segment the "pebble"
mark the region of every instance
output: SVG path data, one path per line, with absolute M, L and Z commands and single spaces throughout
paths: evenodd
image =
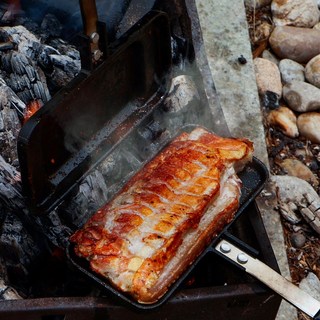
M 277 56 L 283 59 L 287 58 L 295 61 L 301 63 L 306 63 L 314 57 L 320 53 L 320 30 L 287 26 L 277 26 L 273 31 L 270 36 L 269 41 L 272 49 Z
M 279 109 L 271 111 L 268 116 L 268 122 L 272 125 L 277 127 L 286 135 L 292 138 L 298 137 L 299 133 L 297 125 L 297 119 L 295 115 L 292 110 L 285 106 L 281 106 Z
M 287 172 L 288 175 L 291 176 L 297 177 L 310 183 L 311 185 L 318 186 L 319 183 L 317 179 L 310 169 L 300 161 L 295 159 L 292 159 L 288 158 L 279 163 L 280 167 Z
M 297 0 L 291 1 L 277 0 L 273 0 L 271 6 L 273 21 L 276 26 L 281 26 L 290 25 L 299 27 L 312 28 L 315 24 L 319 22 L 319 10 L 317 4 L 314 0 Z
M 314 111 L 320 108 L 320 89 L 308 83 L 299 81 L 294 81 L 283 86 L 283 97 L 289 107 L 293 110 L 299 112 L 305 112 Z
M 318 277 L 312 272 L 309 272 L 306 278 L 305 278 L 300 281 L 299 288 L 307 292 L 313 297 L 319 301 L 320 301 L 320 281 Z
M 256 58 L 254 61 L 254 66 L 258 91 L 260 95 L 264 95 L 267 91 L 272 92 L 276 94 L 281 98 L 282 90 L 282 86 L 280 72 L 278 66 L 274 63 L 266 59 L 260 58 Z
M 314 112 L 310 112 L 299 115 L 299 116 L 297 120 L 297 124 L 298 128 L 300 134 L 314 143 L 320 143 L 320 113 Z
M 320 55 L 317 55 L 308 62 L 305 68 L 305 76 L 308 82 L 319 88 L 320 88 Z
M 293 234 L 292 232 L 290 239 L 293 246 L 293 247 L 298 248 L 302 248 L 304 245 L 306 241 L 306 238 L 304 234 L 300 232 L 294 232 Z
M 264 59 L 266 59 L 276 64 L 277 65 L 279 65 L 280 60 L 271 52 L 268 50 L 264 50 L 262 53 L 261 57 Z
M 281 74 L 281 78 L 284 83 L 289 83 L 293 81 L 305 81 L 304 66 L 292 60 L 288 59 L 284 59 L 280 61 L 279 65 L 279 69 Z

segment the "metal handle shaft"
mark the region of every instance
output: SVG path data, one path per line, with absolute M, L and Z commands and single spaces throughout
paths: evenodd
M 290 303 L 299 309 L 315 319 L 319 319 L 320 309 L 320 302 L 318 301 L 282 276 L 267 265 L 246 253 L 226 240 L 221 240 L 215 248 L 218 252 L 231 260 L 246 270 L 246 272 L 255 277 L 281 296 Z

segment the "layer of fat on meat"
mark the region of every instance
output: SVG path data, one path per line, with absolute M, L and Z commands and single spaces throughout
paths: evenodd
M 189 134 L 188 139 L 189 140 L 198 140 L 201 136 L 202 135 L 206 133 L 207 133 L 207 131 L 201 128 L 198 128 L 194 130 Z
M 197 228 L 198 229 L 191 229 L 184 237 L 183 242 L 178 249 L 175 255 L 167 265 L 166 264 L 165 270 L 161 275 L 159 279 L 158 283 L 165 281 L 167 276 L 174 271 L 181 260 L 184 256 L 188 255 L 187 247 L 191 247 L 189 250 L 193 248 L 189 243 L 194 243 L 198 233 L 199 235 L 204 230 L 205 230 L 209 223 L 213 220 L 215 216 L 221 212 L 230 204 L 236 199 L 238 199 L 240 196 L 241 181 L 235 173 L 234 169 L 232 166 L 227 169 L 223 175 L 221 180 L 220 195 L 216 199 L 209 207 L 201 219 Z

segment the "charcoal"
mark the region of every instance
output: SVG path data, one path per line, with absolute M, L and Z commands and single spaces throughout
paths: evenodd
M 57 36 L 60 32 L 59 22 L 53 15 L 47 14 L 43 21 L 41 30 L 38 37 L 28 30 L 23 26 L 5 27 L 0 27 L 0 37 L 3 42 L 8 42 L 9 46 L 18 50 L 12 50 L 4 54 L 1 58 L 2 68 L 6 75 L 5 79 L 10 87 L 14 90 L 21 100 L 26 104 L 35 99 L 40 100 L 42 104 L 46 103 L 54 93 L 71 81 L 80 71 L 81 67 L 80 55 L 77 49 L 73 46 L 60 39 L 54 38 L 50 40 L 49 45 L 40 42 L 40 35 L 42 41 Z M 26 74 L 28 77 L 30 84 L 26 83 L 25 78 L 22 82 L 19 78 Z M 27 92 L 27 87 L 30 92 Z
M 32 33 L 22 26 L 15 26 L 13 27 L 1 27 L 0 30 L 0 37 L 5 41 L 10 41 L 16 45 L 17 45 L 18 51 L 19 52 L 24 54 L 28 57 L 32 59 L 34 58 L 35 54 L 35 50 L 34 43 L 40 43 L 40 40 Z
M 62 39 L 57 39 L 51 42 L 50 41 L 51 45 L 43 45 L 39 51 L 37 58 L 37 62 L 43 69 L 47 76 L 47 80 L 50 91 L 54 93 L 58 90 L 63 87 L 67 84 L 80 72 L 81 68 L 80 55 L 78 51 L 71 45 L 67 45 Z
M 40 38 L 41 34 L 41 29 L 39 25 L 34 21 L 27 17 L 23 15 L 20 15 L 15 18 L 15 25 L 21 25 L 23 26 L 29 31 L 33 34 Z
M 80 62 L 79 60 L 75 60 L 65 55 L 61 55 L 52 54 L 50 57 L 53 64 L 55 66 L 61 69 L 65 72 L 68 77 L 74 78 L 79 72 L 81 67 Z
M 34 261 L 38 258 L 42 248 L 43 241 L 39 241 L 38 237 L 31 227 L 32 224 L 28 216 L 28 212 L 25 205 L 25 201 L 22 192 L 19 172 L 15 168 L 9 164 L 0 156 L 0 231 L 0 250 L 4 265 L 1 266 L 6 268 L 9 279 L 12 277 L 18 277 L 20 281 L 27 278 L 33 266 Z
M 2 216 L 7 213 L 9 222 L 6 223 L 8 234 L 10 230 L 10 222 L 13 219 L 17 219 L 17 225 L 19 225 L 19 221 L 23 221 L 25 228 L 22 232 L 25 232 L 31 236 L 30 243 L 33 236 L 36 237 L 41 234 L 45 234 L 50 241 L 55 244 L 60 246 L 63 242 L 71 233 L 70 229 L 64 225 L 55 211 L 52 211 L 49 215 L 45 215 L 38 217 L 30 213 L 26 205 L 19 173 L 13 166 L 6 162 L 0 154 L 0 209 L 3 208 L 0 212 L 4 212 Z M 0 229 L 0 239 L 4 231 Z M 40 250 L 35 243 L 35 249 L 36 251 Z M 38 246 L 40 242 L 45 245 L 45 241 L 37 242 Z M 13 214 L 15 218 L 11 217 Z
M 7 132 L 3 131 L 5 132 L 0 132 L 0 150 L 6 152 L 6 160 L 12 164 L 17 157 L 16 146 L 16 140 L 14 136 L 13 136 L 11 131 Z M 7 140 L 10 139 L 12 140 Z
M 3 300 L 11 300 L 22 299 L 22 298 L 16 290 L 8 285 L 6 283 L 4 280 L 0 278 L 0 301 Z M 1 266 L 1 261 L 0 264 Z
M 42 104 L 47 102 L 51 98 L 47 85 L 43 71 L 35 64 L 32 60 L 22 53 L 18 52 L 11 52 L 2 56 L 3 65 L 3 69 L 6 73 L 8 75 L 5 79 L 7 83 L 14 91 L 25 104 L 27 104 L 32 100 L 40 100 Z M 29 94 L 24 91 L 30 91 Z
M 65 222 L 61 219 L 57 211 L 53 210 L 53 211 L 44 214 L 33 218 L 38 227 L 38 232 L 45 235 L 48 240 L 53 244 L 58 247 L 66 247 L 68 244 L 68 240 L 72 232 L 71 228 L 67 226 Z
M 44 87 L 42 82 L 40 81 L 36 81 L 36 82 L 32 84 L 32 88 L 33 88 L 32 92 L 34 92 L 35 96 L 34 96 L 36 100 L 40 100 L 45 103 L 45 102 L 49 101 L 50 97 L 50 95 L 47 87 Z
M 80 185 L 79 188 L 74 196 L 65 201 L 63 205 L 59 209 L 61 214 L 67 218 L 65 219 L 70 219 L 70 222 L 78 228 L 82 226 L 88 219 L 92 213 L 96 211 L 101 205 L 107 201 L 106 194 L 107 196 L 107 187 L 103 176 L 100 171 L 96 170 L 89 175 Z
M 17 92 L 17 96 L 23 101 L 28 101 L 28 102 L 32 100 L 34 96 L 32 95 L 30 90 L 29 89 L 25 89 L 25 90 Z
M 1 254 L 5 262 L 7 269 L 12 269 L 19 270 L 18 273 L 23 276 L 27 277 L 29 272 L 28 269 L 33 263 L 35 257 L 38 257 L 41 251 L 36 241 L 27 231 L 22 221 L 12 213 L 6 216 L 5 220 L 2 225 L 1 229 L 0 244 L 0 248 Z
M 21 76 L 14 73 L 11 73 L 7 79 L 7 81 L 12 89 L 12 90 L 18 94 L 19 94 L 19 92 L 26 90 L 24 89 L 31 90 L 31 88 L 32 90 L 30 81 L 27 75 L 28 74 L 25 74 Z
M 49 37 L 59 37 L 61 36 L 62 26 L 60 22 L 55 15 L 51 14 L 46 14 L 41 24 L 42 33 Z
M 63 40 L 58 38 L 59 39 L 54 39 L 49 42 L 49 45 L 56 49 L 57 49 L 60 54 L 68 56 L 74 60 L 78 60 L 80 63 L 80 54 L 78 50 L 72 45 L 68 43 Z
M 0 151 L 0 285 L 0 299 L 19 299 L 19 295 L 9 284 L 21 285 L 28 289 L 28 282 L 31 278 L 38 260 L 55 245 L 61 247 L 66 246 L 72 230 L 65 221 L 66 217 L 60 212 L 54 211 L 38 216 L 29 211 L 25 199 L 20 178 L 18 157 L 16 148 L 17 138 L 26 109 L 28 103 L 36 99 L 42 105 L 51 99 L 51 93 L 48 88 L 47 81 L 54 84 L 54 92 L 64 86 L 78 74 L 81 68 L 80 55 L 76 48 L 62 40 L 54 37 L 59 37 L 62 29 L 60 22 L 51 14 L 44 16 L 41 26 L 22 15 L 16 16 L 14 21 L 25 25 L 9 26 L 0 27 Z M 102 195 L 105 188 L 103 177 L 96 174 L 88 178 L 81 186 L 81 194 L 75 199 L 70 199 L 70 207 L 77 208 L 78 203 L 85 203 L 89 211 L 96 209 L 95 205 L 98 201 L 105 200 Z M 88 216 L 85 211 L 80 217 L 76 216 L 79 211 L 74 211 L 75 222 L 81 224 Z M 10 18 L 7 10 L 0 5 L 0 20 Z M 46 40 L 51 42 L 47 44 L 42 42 Z M 97 186 L 95 193 L 91 190 Z
M 16 147 L 17 137 L 21 126 L 19 118 L 23 115 L 26 106 L 25 105 L 14 92 L 11 88 L 7 86 L 4 80 L 0 78 L 0 149 L 7 162 L 11 163 L 17 159 L 17 152 Z
M 26 213 L 25 205 L 25 201 L 22 192 L 22 188 L 20 178 L 20 174 L 17 169 L 12 166 L 4 160 L 4 159 L 0 154 L 0 203 L 2 208 L 7 209 L 7 211 L 18 211 L 21 213 Z
M 25 109 L 25 105 L 17 96 L 12 89 L 8 86 L 4 80 L 0 76 L 0 110 L 5 107 L 12 108 L 10 109 L 15 109 L 19 114 L 23 114 L 23 113 Z
M 34 70 L 33 65 L 30 65 L 31 62 L 27 58 L 24 54 L 21 54 L 17 52 L 13 52 L 11 55 L 11 59 L 10 60 L 11 64 L 11 68 L 12 72 L 18 75 L 22 75 L 26 73 L 28 74 L 27 69 L 31 69 Z M 34 71 L 32 71 L 33 75 L 30 76 L 34 78 Z
M 14 45 L 13 43 L 8 41 L 9 42 L 6 42 L 0 43 L 0 51 L 5 51 L 14 49 Z
M 39 64 L 45 71 L 50 70 L 51 70 L 52 73 L 52 63 L 50 57 L 51 54 L 60 54 L 58 50 L 51 46 L 45 45 L 43 47 L 42 45 L 40 52 L 39 50 L 38 58 L 37 60 Z
M 53 72 L 50 79 L 48 84 L 50 88 L 53 92 L 55 92 L 65 85 L 70 81 L 74 78 L 73 77 L 69 77 L 66 72 L 65 73 L 62 69 L 55 67 L 53 68 Z

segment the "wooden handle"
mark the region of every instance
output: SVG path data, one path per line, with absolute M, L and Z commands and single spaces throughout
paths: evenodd
M 97 27 L 98 17 L 96 5 L 96 1 L 94 0 L 79 0 L 80 4 L 81 11 L 84 28 L 84 32 L 87 36 L 91 37 L 93 33 L 97 32 Z

